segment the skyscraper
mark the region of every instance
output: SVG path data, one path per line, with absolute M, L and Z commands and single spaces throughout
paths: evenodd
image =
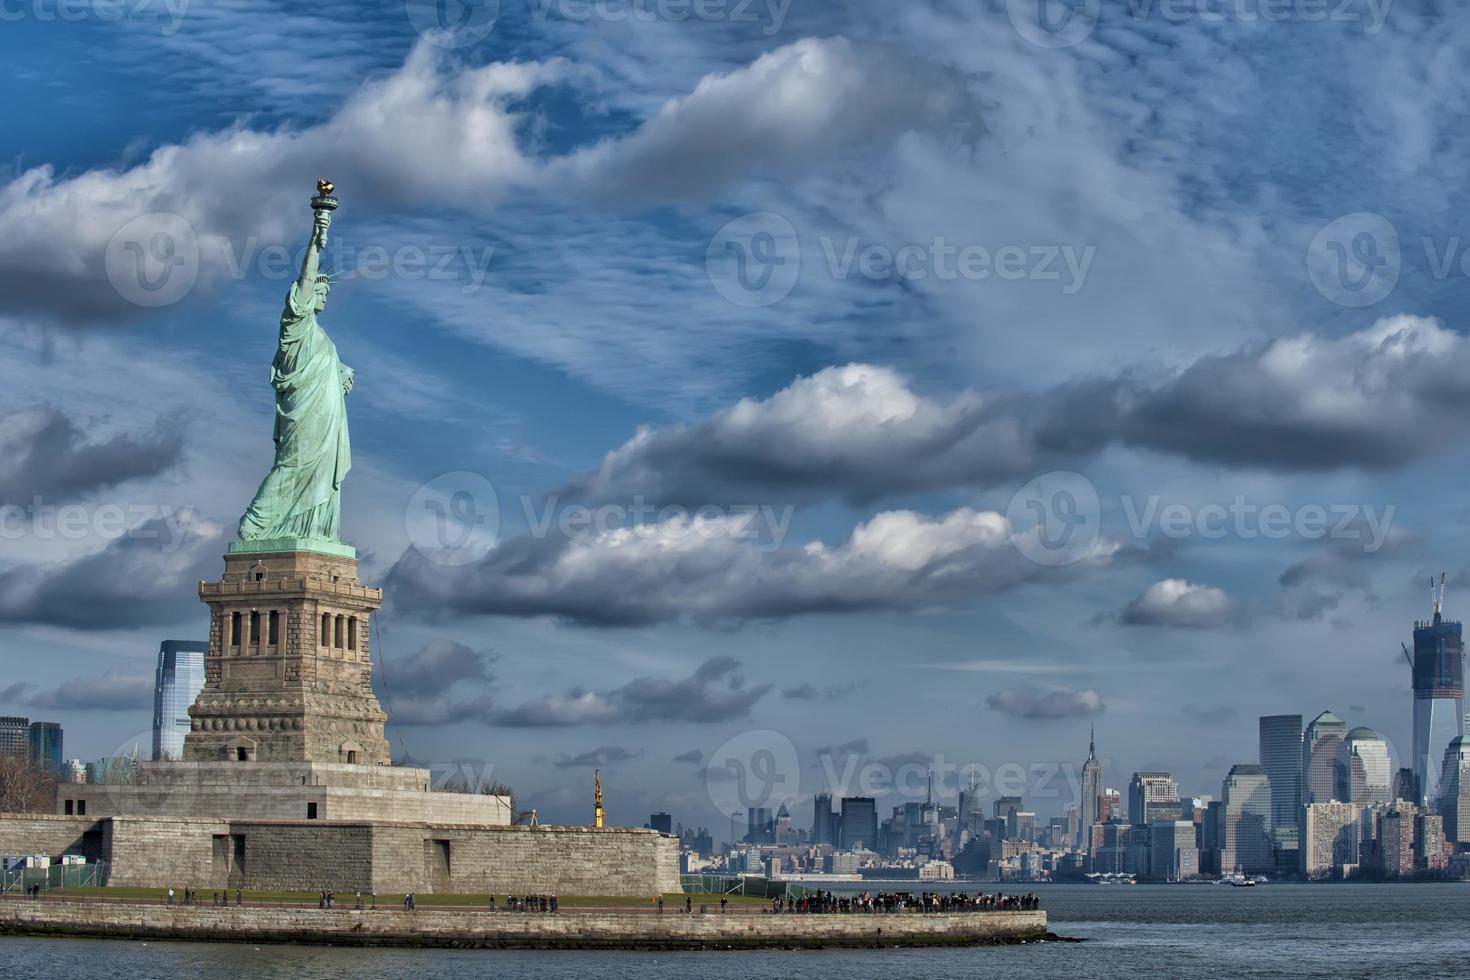
M 1300 714 L 1260 716 L 1258 761 L 1266 771 L 1270 785 L 1272 807 L 1270 825 L 1277 847 L 1283 850 L 1294 850 L 1298 845 L 1298 821 L 1301 804 L 1303 752 L 1303 720 Z
M 1445 751 L 1442 762 L 1437 810 L 1442 819 L 1444 835 L 1456 846 L 1470 844 L 1470 741 L 1463 736 L 1458 736 L 1450 742 Z
M 1274 856 L 1272 844 L 1266 828 L 1271 814 L 1271 798 L 1268 778 L 1264 768 L 1257 764 L 1238 764 L 1233 766 L 1222 785 L 1224 839 L 1221 854 L 1221 871 L 1227 873 L 1239 868 L 1250 875 L 1274 870 Z
M 1090 854 L 1092 849 L 1092 826 L 1103 819 L 1099 814 L 1099 800 L 1102 790 L 1102 767 L 1095 754 L 1095 727 L 1090 734 L 1088 759 L 1083 764 L 1081 776 L 1080 831 L 1077 845 L 1078 849 Z
M 55 722 L 37 721 L 28 725 L 28 751 L 29 763 L 32 768 L 51 774 L 60 774 L 63 760 L 63 733 L 61 725 Z
M 1443 584 L 1442 580 L 1439 595 L 1434 598 L 1432 620 L 1415 622 L 1413 633 L 1412 677 L 1414 698 L 1413 719 L 1413 766 L 1417 783 L 1418 798 L 1415 802 L 1421 805 L 1436 799 L 1440 764 L 1445 748 L 1453 738 L 1464 735 L 1464 653 L 1461 622 L 1442 619 Z
M 5 755 L 25 758 L 28 752 L 29 742 L 29 719 L 15 716 L 0 716 L 0 755 Z
M 841 845 L 843 850 L 852 850 L 860 848 L 868 850 L 876 850 L 878 845 L 877 836 L 876 799 L 869 797 L 844 797 L 841 802 L 842 818 L 842 838 Z
M 1361 726 L 1350 730 L 1338 750 L 1337 773 L 1337 800 L 1358 804 L 1387 803 L 1392 799 L 1391 781 L 1393 770 L 1386 741 L 1373 730 Z
M 820 793 L 815 795 L 814 804 L 814 813 L 811 839 L 813 844 L 836 844 L 833 832 L 833 814 L 830 793 Z
M 1156 820 L 1175 821 L 1179 815 L 1179 798 L 1178 785 L 1167 772 L 1135 772 L 1130 782 L 1129 793 L 1129 818 L 1133 825 L 1146 825 Z
M 1353 804 L 1344 802 L 1311 803 L 1303 809 L 1303 830 L 1298 869 L 1308 878 L 1327 878 L 1343 866 L 1359 863 L 1359 823 L 1361 808 Z
M 1338 751 L 1347 733 L 1345 722 L 1330 711 L 1323 711 L 1306 728 L 1302 746 L 1302 804 L 1331 801 L 1336 799 Z
M 651 813 L 648 826 L 652 829 L 668 835 L 673 833 L 672 819 L 671 815 L 665 812 Z
M 188 711 L 206 682 L 204 662 L 208 644 L 202 642 L 166 640 L 160 644 L 155 679 L 152 758 L 156 761 L 182 758 L 185 737 L 191 729 Z

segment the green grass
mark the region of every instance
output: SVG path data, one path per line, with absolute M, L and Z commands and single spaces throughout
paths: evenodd
M 164 901 L 165 888 L 107 887 L 70 887 L 54 890 L 54 894 L 68 896 L 90 896 L 113 900 L 134 900 L 155 903 Z M 557 896 L 561 908 L 655 908 L 653 897 L 584 896 Z M 241 897 L 245 903 L 316 904 L 319 899 L 318 892 L 244 890 Z M 439 894 L 417 893 L 416 903 L 422 906 L 487 908 L 486 894 Z M 687 897 L 696 906 L 703 904 L 718 906 L 720 895 L 669 893 L 664 896 L 667 909 L 682 908 Z M 768 899 L 727 895 L 731 906 L 763 906 L 768 904 Z M 378 907 L 402 907 L 403 892 L 377 895 Z M 352 892 L 337 892 L 336 901 L 338 909 L 350 909 L 356 904 Z M 212 903 L 213 889 L 199 888 L 198 904 L 207 906 Z M 495 897 L 498 910 L 506 907 L 508 896 L 499 893 Z M 181 901 L 185 884 L 173 885 L 176 901 Z M 235 903 L 235 891 L 227 890 L 230 905 Z M 364 903 L 370 900 L 364 893 Z

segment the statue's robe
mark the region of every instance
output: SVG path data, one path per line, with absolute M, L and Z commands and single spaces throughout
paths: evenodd
M 275 458 L 272 467 L 239 524 L 239 538 L 243 541 L 290 537 L 338 539 L 340 523 L 340 490 L 351 463 L 344 390 L 352 372 L 340 362 L 334 344 L 317 322 L 311 292 L 302 293 L 298 282 L 291 287 L 281 319 L 279 348 L 272 366 L 271 382 L 276 391 Z

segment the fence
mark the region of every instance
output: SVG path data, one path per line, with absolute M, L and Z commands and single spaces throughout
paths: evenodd
M 43 890 L 62 890 L 66 888 L 101 887 L 108 882 L 108 866 L 105 861 L 87 864 L 56 864 L 34 868 L 16 867 L 0 872 L 0 893 L 26 890 L 36 885 L 42 886 Z
M 779 897 L 798 898 L 805 894 L 805 889 L 798 885 L 752 875 L 684 874 L 680 876 L 682 890 L 687 893 L 729 895 L 770 899 Z

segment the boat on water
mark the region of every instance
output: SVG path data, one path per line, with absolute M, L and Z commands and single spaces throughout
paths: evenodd
M 1233 887 L 1254 887 L 1259 884 L 1267 884 L 1267 879 L 1263 876 L 1247 876 L 1238 866 L 1233 872 L 1224 875 L 1219 879 L 1218 884 L 1227 885 Z

